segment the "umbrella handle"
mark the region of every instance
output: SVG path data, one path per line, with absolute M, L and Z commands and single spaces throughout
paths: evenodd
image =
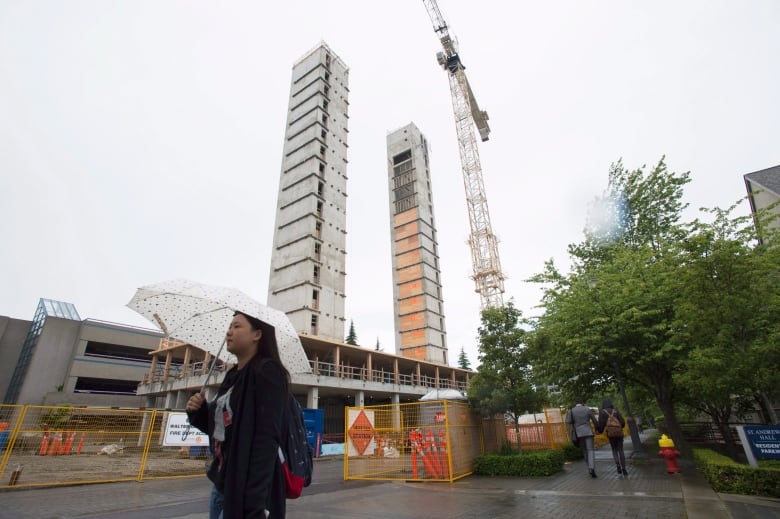
M 202 387 L 200 393 L 205 396 L 206 388 L 209 380 L 215 368 L 220 354 L 226 343 L 226 336 L 225 336 L 210 368 L 206 378 Z
M 223 340 L 221 345 L 207 374 L 207 376 L 201 389 L 199 393 L 205 397 L 206 387 L 216 365 L 219 356 L 226 342 L 226 336 Z M 187 439 L 186 438 L 189 434 L 190 429 L 191 425 L 188 418 L 187 422 L 187 426 L 183 434 L 183 438 Z

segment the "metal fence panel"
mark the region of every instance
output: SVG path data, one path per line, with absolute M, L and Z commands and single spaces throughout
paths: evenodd
M 0 461 L 0 488 L 46 486 L 103 482 L 136 481 L 157 477 L 173 477 L 201 475 L 205 473 L 203 456 L 191 457 L 188 449 L 163 446 L 161 440 L 167 416 L 166 411 L 58 406 L 26 406 L 0 406 L 0 423 L 9 424 L 4 428 L 8 433 L 3 443 Z
M 480 419 L 470 411 L 467 404 L 448 401 L 431 401 L 410 403 L 347 408 L 345 415 L 345 448 L 344 471 L 345 479 L 442 481 L 453 481 L 472 473 L 474 459 L 482 453 L 482 433 Z

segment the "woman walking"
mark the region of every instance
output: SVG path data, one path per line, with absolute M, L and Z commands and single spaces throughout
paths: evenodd
M 226 335 L 227 350 L 236 356 L 238 364 L 227 372 L 214 400 L 207 403 L 203 394 L 197 393 L 190 398 L 186 407 L 190 423 L 208 435 L 214 459 L 206 474 L 213 483 L 209 519 L 239 519 L 243 518 L 280 519 L 285 517 L 286 500 L 284 475 L 278 456 L 278 448 L 282 434 L 282 422 L 287 400 L 289 374 L 281 363 L 273 327 L 251 316 L 236 311 Z
M 617 473 L 627 476 L 625 455 L 623 445 L 624 441 L 623 432 L 622 432 L 626 422 L 617 409 L 614 408 L 610 399 L 604 398 L 602 401 L 602 408 L 599 414 L 598 427 L 598 431 L 602 432 L 607 428 L 607 436 L 611 447 L 613 459 L 617 467 Z M 617 432 L 611 433 L 611 429 L 607 427 L 610 417 L 614 417 L 619 422 L 620 428 L 619 436 Z

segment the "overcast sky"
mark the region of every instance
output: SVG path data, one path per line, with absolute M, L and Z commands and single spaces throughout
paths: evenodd
M 378 338 L 386 352 L 394 349 L 386 158 L 386 133 L 413 121 L 432 145 L 431 170 L 450 357 L 454 361 L 462 345 L 475 364 L 480 301 L 469 278 L 468 221 L 447 77 L 434 58 L 440 48 L 422 1 L 299 1 L 275 2 L 0 0 L 0 315 L 31 320 L 40 297 L 73 302 L 82 317 L 152 327 L 126 306 L 138 286 L 179 277 L 238 288 L 265 303 L 292 63 L 324 39 L 350 68 L 346 318 L 354 320 L 360 344 L 373 348 Z M 581 239 L 588 202 L 605 189 L 609 164 L 622 158 L 628 168 L 651 165 L 665 154 L 670 170 L 692 172 L 685 199 L 693 206 L 728 206 L 746 194 L 742 174 L 780 164 L 780 2 L 775 0 L 474 2 L 439 0 L 441 10 L 460 43 L 461 55 L 479 104 L 489 112 L 492 135 L 480 150 L 493 228 L 507 279 L 506 293 L 526 315 L 538 315 L 539 289 L 524 282 L 550 258 L 567 267 L 566 245 Z

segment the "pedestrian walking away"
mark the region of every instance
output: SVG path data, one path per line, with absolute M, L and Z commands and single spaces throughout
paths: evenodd
M 617 409 L 615 409 L 610 399 L 604 397 L 599 415 L 598 424 L 597 429 L 599 433 L 607 431 L 607 437 L 609 441 L 612 453 L 613 459 L 617 467 L 617 473 L 626 476 L 628 475 L 624 450 L 624 442 L 623 429 L 625 426 L 625 420 Z M 620 427 L 618 432 L 609 420 L 617 420 Z
M 282 423 L 288 395 L 289 373 L 281 363 L 273 327 L 253 317 L 236 311 L 226 335 L 227 350 L 237 357 L 237 365 L 227 372 L 215 398 L 208 403 L 201 391 L 189 399 L 186 408 L 191 424 L 209 435 L 210 445 L 215 458 L 206 474 L 213 484 L 209 515 L 210 519 L 266 518 L 271 519 L 284 518 L 286 510 L 286 493 L 283 469 L 278 456 L 278 449 L 282 436 Z
M 595 465 L 594 434 L 594 428 L 598 427 L 598 423 L 591 409 L 585 406 L 582 397 L 575 400 L 576 405 L 571 409 L 567 418 L 567 423 L 572 424 L 585 458 L 589 473 L 591 477 L 596 478 Z

